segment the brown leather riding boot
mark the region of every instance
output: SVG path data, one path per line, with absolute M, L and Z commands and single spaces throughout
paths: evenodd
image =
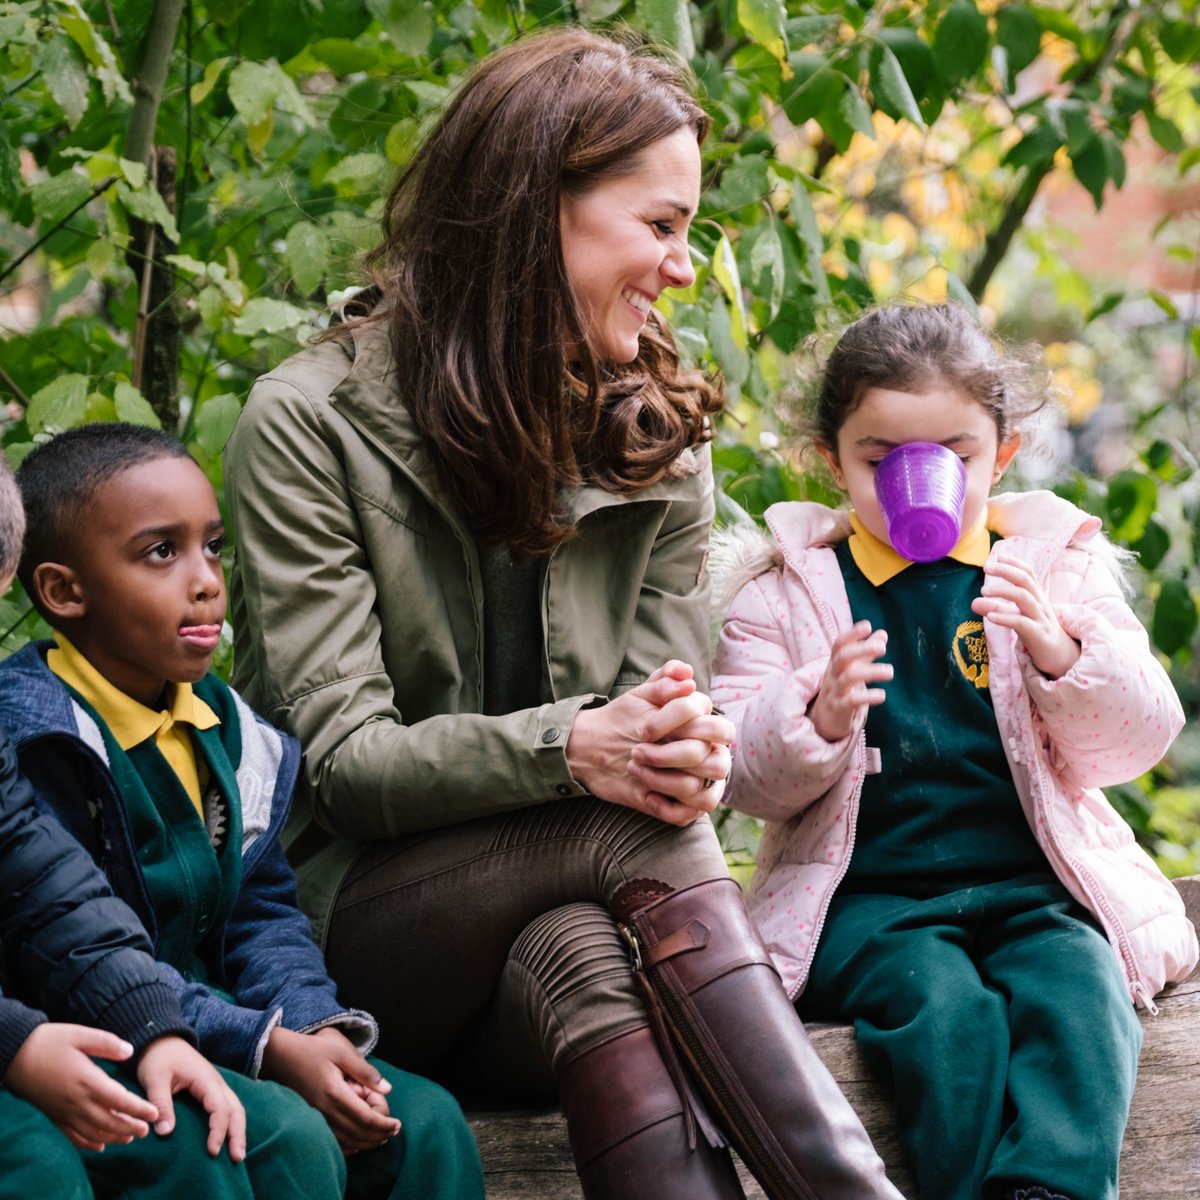
M 573 1152 L 586 1200 L 744 1200 L 744 1194 L 727 1150 L 714 1148 L 701 1137 L 689 1148 L 689 1131 L 683 1105 L 651 1031 L 643 1027 L 599 1045 L 568 1064 L 559 1081 Z
M 659 1005 L 671 1038 L 680 1049 L 712 1111 L 771 1200 L 901 1200 L 855 1112 L 812 1047 L 747 910 L 738 883 L 722 877 L 675 892 L 657 881 L 636 880 L 619 889 L 610 904 L 633 954 L 634 967 L 647 986 L 649 1003 Z

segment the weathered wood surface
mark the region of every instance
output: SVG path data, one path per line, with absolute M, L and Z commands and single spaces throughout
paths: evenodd
M 1159 1014 L 1142 1018 L 1146 1036 L 1139 1063 L 1139 1075 L 1121 1160 L 1121 1200 L 1200 1200 L 1200 975 L 1199 971 L 1158 999 Z M 582 1200 L 561 1115 L 555 1109 L 469 1113 L 483 1158 L 490 1200 Z M 811 1023 L 809 1031 L 813 1044 L 863 1120 L 888 1168 L 889 1175 L 909 1200 L 918 1200 L 911 1174 L 901 1156 L 891 1100 L 866 1070 L 849 1026 Z M 1193 922 L 1200 924 L 1200 876 L 1177 881 Z M 763 1200 L 763 1192 L 743 1170 L 742 1175 L 748 1200 Z

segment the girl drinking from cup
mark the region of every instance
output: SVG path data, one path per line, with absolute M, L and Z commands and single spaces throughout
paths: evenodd
M 1197 964 L 1197 937 L 1176 894 L 1099 790 L 1145 773 L 1160 759 L 1183 723 L 1179 700 L 1122 593 L 1120 561 L 1094 518 L 1047 491 L 988 497 L 1021 446 L 1021 423 L 1042 405 L 1020 360 L 1000 354 L 958 306 L 894 306 L 871 311 L 847 329 L 825 365 L 812 439 L 853 506 L 848 513 L 812 503 L 776 504 L 765 517 L 775 543 L 728 546 L 732 602 L 719 639 L 712 696 L 737 726 L 729 803 L 766 820 L 750 906 L 802 1015 L 852 1021 L 866 1061 L 894 1088 L 900 1133 L 926 1200 L 1115 1200 L 1120 1147 L 1134 1085 L 1141 1031 L 1133 1005 L 1153 1009 L 1153 995 Z M 919 528 L 922 507 L 935 525 L 953 520 L 949 539 Z

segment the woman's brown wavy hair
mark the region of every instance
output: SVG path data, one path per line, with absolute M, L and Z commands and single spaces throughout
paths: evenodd
M 469 528 L 484 542 L 507 541 L 520 554 L 546 554 L 574 531 L 560 518 L 559 490 L 589 483 L 622 494 L 640 490 L 672 473 L 682 451 L 709 438 L 709 417 L 721 408 L 720 388 L 696 370 L 683 368 L 666 323 L 652 311 L 632 364 L 602 362 L 587 348 L 582 320 L 569 286 L 560 240 L 560 197 L 583 195 L 600 181 L 635 171 L 644 148 L 685 126 L 704 139 L 710 122 L 673 67 L 650 52 L 575 28 L 524 38 L 487 58 L 467 80 L 398 180 L 385 206 L 382 244 L 368 256 L 367 266 L 386 298 L 402 398 L 437 454 L 442 476 Z

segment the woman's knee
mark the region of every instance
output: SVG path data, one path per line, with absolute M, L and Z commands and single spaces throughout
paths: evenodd
M 646 1009 L 631 969 L 628 950 L 609 911 L 597 904 L 579 903 L 560 907 L 533 920 L 512 945 L 501 986 L 502 993 L 525 1013 L 530 1026 L 538 1031 L 545 1054 L 557 1074 L 567 1062 L 608 1039 L 647 1024 Z

